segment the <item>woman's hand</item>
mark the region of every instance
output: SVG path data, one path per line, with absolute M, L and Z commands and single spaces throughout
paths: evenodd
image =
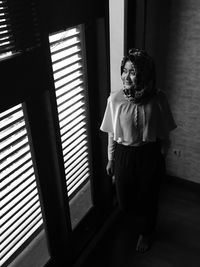
M 113 176 L 114 174 L 114 160 L 109 160 L 106 167 L 107 174 L 110 176 Z

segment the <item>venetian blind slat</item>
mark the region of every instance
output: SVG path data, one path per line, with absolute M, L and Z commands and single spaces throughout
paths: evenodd
M 67 115 L 66 117 L 63 113 L 63 117 L 61 120 L 61 113 L 59 114 L 60 122 L 60 129 L 61 135 L 63 135 L 65 131 L 65 126 L 67 126 L 67 124 L 75 120 L 82 120 L 83 116 L 85 119 L 85 109 L 81 108 L 84 106 L 84 103 L 81 102 L 81 104 L 80 102 L 78 106 L 77 104 L 77 109 L 74 109 L 73 112 L 70 112 L 68 109 Z
M 6 262 L 13 254 L 17 255 L 19 248 L 29 239 L 31 240 L 38 229 L 42 226 L 43 222 L 34 170 L 31 153 L 23 110 L 21 104 L 20 104 L 5 111 L 0 114 L 0 137 L 1 141 L 0 146 L 0 163 L 1 167 L 0 186 L 1 193 L 0 198 L 0 216 L 1 220 L 0 237 L 1 248 L 0 253 L 0 261 L 1 265 L 6 264 Z
M 22 215 L 12 226 L 11 225 L 7 231 L 6 231 L 1 235 L 0 242 L 5 242 L 5 244 L 9 244 L 11 240 L 19 234 L 20 231 L 19 224 L 21 228 L 28 225 L 32 215 L 32 217 L 34 217 L 36 213 L 38 215 L 40 213 L 40 209 L 38 208 L 38 204 L 27 211 L 28 219 L 28 221 L 26 215 Z
M 67 160 L 65 162 L 65 173 L 66 173 L 75 166 L 76 166 L 77 163 L 82 160 L 86 157 L 88 156 L 87 149 L 87 147 L 85 146 L 81 148 L 75 155 L 71 157 Z
M 81 160 L 83 161 L 81 161 L 75 166 L 73 170 L 70 171 L 70 172 L 66 174 L 66 178 L 67 182 L 68 185 L 75 180 L 75 179 L 86 167 L 87 166 L 88 168 L 89 164 L 88 166 L 88 161 L 87 157 L 85 158 Z
M 5 0 L 0 0 L 0 58 L 5 58 L 14 54 L 19 53 L 26 53 L 40 46 L 40 36 L 38 15 L 38 10 L 37 1 L 33 0 L 28 1 L 24 0 L 17 0 L 13 1 Z
M 7 231 L 11 231 L 10 230 L 13 224 L 15 224 L 21 217 L 22 216 L 28 212 L 29 210 L 30 209 L 39 207 L 40 205 L 38 196 L 36 195 L 35 197 L 28 201 L 27 205 L 24 206 L 12 216 L 11 216 L 9 220 L 4 220 L 4 224 L 1 225 L 0 234 L 1 234 Z
M 78 190 L 82 186 L 84 181 L 90 177 L 90 167 L 88 155 L 88 144 L 86 111 L 85 104 L 86 106 L 85 97 L 85 79 L 83 67 L 83 62 L 81 38 L 81 31 L 79 27 L 75 27 L 55 34 L 53 34 L 49 37 L 51 55 L 56 97 L 61 138 L 66 178 L 67 189 L 69 197 L 73 196 L 74 192 Z
M 5 150 L 1 152 L 0 156 L 0 160 L 3 160 L 1 161 L 5 160 L 6 156 L 7 158 L 9 154 L 10 156 L 15 153 L 21 148 L 25 146 L 27 146 L 28 139 L 26 135 L 25 137 L 24 137 L 20 139 L 18 139 L 18 142 L 13 145 L 12 144 L 9 150 L 7 149 L 5 149 Z
M 8 212 L 3 215 L 5 216 L 2 216 L 1 221 L 3 225 L 5 223 L 12 219 L 13 216 L 18 213 L 22 209 L 29 204 L 29 200 L 30 201 L 37 196 L 37 189 L 36 189 L 31 192 L 27 192 L 30 194 L 26 195 L 26 197 L 21 199 L 21 201 L 16 204 L 18 205 L 13 206 Z
M 54 72 L 55 73 L 59 71 L 67 66 L 69 67 L 73 65 L 74 64 L 79 63 L 81 60 L 81 56 L 79 54 L 75 54 L 75 55 L 67 57 L 68 58 L 63 58 L 56 63 L 54 63 L 52 67 Z

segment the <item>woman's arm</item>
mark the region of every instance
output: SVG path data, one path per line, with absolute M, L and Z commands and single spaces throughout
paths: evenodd
M 114 141 L 113 136 L 113 134 L 112 133 L 108 133 L 108 160 L 114 160 L 114 157 L 116 145 L 116 141 Z
M 114 141 L 113 136 L 113 134 L 109 133 L 108 134 L 108 161 L 106 169 L 108 175 L 111 176 L 114 174 L 114 159 L 115 161 L 114 157 L 116 145 L 116 141 Z

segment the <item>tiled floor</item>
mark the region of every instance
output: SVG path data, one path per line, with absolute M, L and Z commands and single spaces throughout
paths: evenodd
M 140 254 L 135 251 L 137 236 L 132 223 L 129 218 L 121 215 L 109 229 L 105 236 L 92 253 L 89 258 L 82 267 L 90 266 L 99 267 L 99 266 L 108 267 L 180 267 L 200 267 L 200 191 L 194 190 L 190 190 L 188 187 L 178 183 L 168 182 L 167 184 L 163 185 L 160 198 L 160 205 L 157 229 L 153 246 L 150 251 L 145 254 Z

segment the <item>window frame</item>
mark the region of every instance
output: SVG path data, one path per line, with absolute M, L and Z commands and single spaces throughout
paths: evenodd
M 113 207 L 112 190 L 112 182 L 106 175 L 105 168 L 106 154 L 106 146 L 107 138 L 99 132 L 100 122 L 102 118 L 107 97 L 110 91 L 109 76 L 109 52 L 108 5 L 107 1 L 102 1 L 101 5 L 101 10 L 96 11 L 87 18 L 88 11 L 85 5 L 85 12 L 81 12 L 79 17 L 75 20 L 68 17 L 69 21 L 65 22 L 66 14 L 62 13 L 65 3 L 58 7 L 62 14 L 62 19 L 58 19 L 57 14 L 53 18 L 47 14 L 45 1 L 44 1 L 40 16 L 45 14 L 41 20 L 41 46 L 34 49 L 27 54 L 16 56 L 0 62 L 0 68 L 5 84 L 5 88 L 0 93 L 2 103 L 1 110 L 2 111 L 20 102 L 25 102 L 24 109 L 28 123 L 28 127 L 31 137 L 31 148 L 33 152 L 34 163 L 37 167 L 37 179 L 45 230 L 47 237 L 48 247 L 51 259 L 47 265 L 50 266 L 74 262 L 109 215 Z M 93 196 L 95 207 L 91 212 L 87 214 L 80 224 L 72 231 L 70 223 L 69 206 L 66 200 L 67 196 L 65 181 L 65 175 L 62 163 L 62 149 L 59 136 L 59 126 L 55 102 L 54 85 L 51 66 L 48 39 L 48 34 L 64 28 L 63 27 L 67 28 L 84 22 L 86 35 L 85 42 L 87 58 L 88 93 L 89 91 L 88 104 L 89 110 L 99 110 L 93 113 L 90 120 L 92 155 L 93 183 Z M 73 13 L 77 10 L 77 5 L 73 2 Z M 8 72 L 14 78 L 7 81 Z M 98 46 L 98 41 L 102 44 L 103 48 Z M 98 65 L 94 71 L 94 64 Z M 103 71 L 99 72 L 104 65 Z M 47 15 L 48 22 L 45 21 Z M 71 10 L 66 11 L 70 14 Z M 94 55 L 92 51 L 96 51 Z
M 31 223 L 27 225 L 28 214 L 30 209 L 34 208 L 34 213 L 37 212 L 41 217 L 42 216 L 40 199 L 36 200 L 38 198 L 39 198 L 37 181 L 36 176 L 36 171 L 35 167 L 33 163 L 33 157 L 32 152 L 30 146 L 30 141 L 27 124 L 23 107 L 23 102 L 18 105 L 14 106 L 12 111 L 7 112 L 3 117 L 9 123 L 2 125 L 4 130 L 9 129 L 9 134 L 5 135 L 2 140 L 6 141 L 15 134 L 15 139 L 8 143 L 3 150 L 6 152 L 6 157 L 4 154 L 4 162 L 9 161 L 9 158 L 12 159 L 9 164 L 9 162 L 2 168 L 6 170 L 6 169 L 10 172 L 10 167 L 14 167 L 14 164 L 20 162 L 17 160 L 21 160 L 20 164 L 11 171 L 11 175 L 16 174 L 10 181 L 8 174 L 4 177 L 2 181 L 5 181 L 3 192 L 5 193 L 5 197 L 7 198 L 12 195 L 12 201 L 14 200 L 14 202 L 9 202 L 3 204 L 3 208 L 9 207 L 9 208 L 5 214 L 6 217 L 11 211 L 12 217 L 9 215 L 11 222 L 7 219 L 4 222 L 6 228 L 4 234 L 11 228 L 12 229 L 13 239 L 10 240 L 8 246 L 12 245 L 8 252 L 3 256 L 3 260 L 13 249 L 15 249 L 9 257 L 4 262 L 2 266 L 6 266 L 12 262 L 24 249 L 29 246 L 38 235 L 44 230 L 43 226 L 42 217 L 40 220 L 40 225 L 36 228 L 32 234 L 27 230 Z M 13 244 L 13 240 L 19 236 L 15 234 L 24 223 L 26 225 L 21 230 L 26 232 L 21 237 L 19 241 L 23 240 L 23 243 L 16 249 L 19 244 L 18 242 Z M 31 195 L 35 191 L 35 195 L 27 201 L 28 195 L 23 196 L 23 189 L 17 192 L 15 191 L 24 186 L 26 183 L 25 190 L 31 190 Z M 26 164 L 30 165 L 22 171 L 23 179 L 20 179 L 20 175 L 15 173 L 22 169 L 20 168 L 25 166 Z M 23 157 L 27 157 L 25 156 L 30 155 L 28 160 L 22 161 Z M 13 159 L 13 155 L 17 155 L 15 154 L 20 153 L 21 155 L 18 157 Z M 23 131 L 23 135 L 19 137 L 20 131 L 24 130 Z M 33 199 L 35 199 L 30 208 L 29 205 Z M 16 127 L 16 123 L 20 123 L 20 127 Z M 16 118 L 15 115 L 20 114 L 20 117 Z M 22 154 L 21 153 L 25 147 L 26 150 Z M 29 229 L 31 232 L 35 225 Z M 21 224 L 20 222 L 22 217 L 24 218 Z M 23 213 L 21 215 L 19 214 L 23 209 Z M 26 173 L 30 171 L 32 172 L 27 175 Z M 32 187 L 34 183 L 35 185 L 34 190 Z M 14 122 L 9 119 L 13 120 L 13 114 L 14 116 Z M 14 184 L 17 180 L 18 185 Z M 14 129 L 10 128 L 14 125 Z M 16 200 L 20 197 L 20 201 Z M 7 223 L 10 223 L 9 228 Z M 11 151 L 11 145 L 13 148 Z M 21 204 L 23 201 L 23 207 Z M 11 207 L 9 205 L 12 203 Z M 32 212 L 31 216 L 34 214 Z M 21 231 L 18 233 L 21 234 Z M 7 236 L 8 239 L 10 236 Z M 6 238 L 3 239 L 7 240 Z

